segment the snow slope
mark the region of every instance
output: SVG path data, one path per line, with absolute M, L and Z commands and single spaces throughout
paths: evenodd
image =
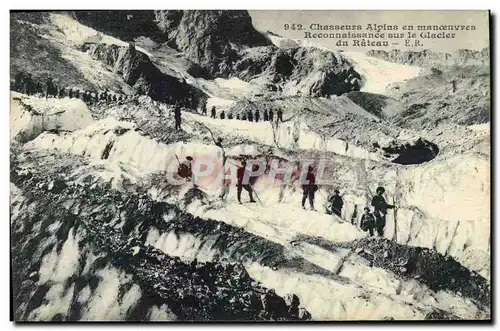
M 489 242 L 483 239 L 489 237 L 489 163 L 472 158 L 458 157 L 399 170 L 375 167 L 364 176 L 348 179 L 358 187 L 382 185 L 386 187 L 389 200 L 396 194 L 394 185 L 399 184 L 397 232 L 392 213 L 387 217 L 386 237 L 393 238 L 395 231 L 399 243 L 433 248 L 442 253 L 454 256 L 463 264 L 474 269 L 489 279 Z M 111 162 L 117 171 L 131 167 L 135 170 L 127 175 L 132 178 L 150 173 L 167 171 L 174 172 L 177 165 L 177 157 L 182 158 L 188 154 L 196 158 L 207 158 L 221 164 L 222 154 L 219 148 L 213 145 L 193 142 L 166 145 L 141 135 L 130 122 L 119 122 L 109 117 L 73 133 L 55 135 L 46 132 L 24 146 L 29 149 L 46 149 L 90 157 L 101 162 Z M 258 219 L 257 226 L 265 225 L 257 234 L 263 235 L 274 226 L 279 226 L 287 233 L 293 233 L 285 238 L 284 242 L 299 234 L 324 237 L 330 240 L 346 240 L 345 233 L 329 230 L 323 214 L 309 213 L 285 204 L 290 213 L 283 214 L 286 218 L 286 226 L 279 225 L 282 208 L 251 212 L 247 209 L 240 210 L 239 205 L 233 205 L 223 212 L 231 220 L 244 220 L 246 228 L 252 226 L 254 217 Z M 272 129 L 270 123 L 254 123 L 231 120 L 221 120 L 185 113 L 188 123 L 201 122 L 228 141 L 237 137 L 273 147 Z M 351 158 L 372 159 L 369 155 L 350 147 L 350 153 L 343 153 L 341 140 L 329 140 L 329 144 L 319 145 L 304 132 L 306 139 L 297 148 L 326 151 L 330 150 Z M 349 220 L 356 204 L 359 211 L 366 202 L 364 193 L 347 186 L 342 188 L 346 197 L 344 218 Z M 262 201 L 278 201 L 280 194 L 279 187 L 270 187 L 260 180 L 255 188 L 260 192 Z M 199 181 L 204 190 L 215 196 L 220 192 L 220 184 L 210 176 Z M 284 192 L 296 206 L 301 197 L 300 190 L 292 189 Z M 326 192 L 319 191 L 317 206 L 322 206 L 326 198 Z M 214 218 L 223 221 L 228 219 L 208 213 L 199 216 Z M 188 132 L 194 129 L 187 124 L 185 128 Z M 235 199 L 234 192 L 230 192 L 230 199 Z M 182 200 L 182 195 L 175 197 L 175 201 Z M 317 222 L 310 221 L 315 216 L 319 217 Z M 141 178 L 135 178 L 132 182 L 141 182 Z M 282 129 L 285 133 L 287 126 L 283 125 Z M 341 237 L 330 237 L 340 233 Z M 288 137 L 286 141 L 294 141 Z
M 145 243 L 151 245 L 172 256 L 176 256 L 191 262 L 194 258 L 204 261 L 217 260 L 216 255 L 229 260 L 240 257 L 250 275 L 264 286 L 275 289 L 280 296 L 294 293 L 298 296 L 302 305 L 318 320 L 373 319 L 393 318 L 398 319 L 422 319 L 437 308 L 462 318 L 486 318 L 486 312 L 471 300 L 445 290 L 433 291 L 416 280 L 402 279 L 389 271 L 371 266 L 369 262 L 347 249 L 329 250 L 295 239 L 297 234 L 326 237 L 332 242 L 356 239 L 366 235 L 351 225 L 334 218 L 314 212 L 301 210 L 291 200 L 275 210 L 258 205 L 235 205 L 234 195 L 222 209 L 201 207 L 198 200 L 187 207 L 188 211 L 205 217 L 207 223 L 218 220 L 258 235 L 284 247 L 286 260 L 301 262 L 297 265 L 278 264 L 272 268 L 257 258 L 244 258 L 244 252 L 250 249 L 243 243 L 239 243 L 237 236 L 226 244 L 216 245 L 221 239 L 217 234 L 206 236 L 202 233 L 184 233 L 180 231 L 160 231 L 150 227 Z M 52 294 L 40 308 L 34 312 L 32 318 L 50 318 L 58 313 L 64 314 L 69 305 L 67 298 L 73 296 L 60 292 L 61 285 L 75 273 L 73 260 L 80 255 L 78 243 L 81 239 L 70 230 L 61 253 L 50 252 L 44 256 L 40 269 L 40 283 L 48 282 Z M 84 291 L 80 294 L 83 302 L 88 302 L 89 310 L 83 318 L 96 319 L 109 318 L 121 320 L 128 308 L 136 303 L 141 296 L 141 289 L 132 285 L 127 295 L 115 305 L 117 293 L 130 277 L 113 269 L 105 268 L 97 274 L 104 280 L 90 296 Z M 92 171 L 79 171 L 73 167 L 67 179 L 69 184 L 82 180 L 88 183 L 89 177 L 99 176 L 99 172 L 114 162 L 104 161 Z M 74 202 L 69 201 L 62 207 L 72 210 Z M 173 216 L 168 212 L 163 216 L 166 223 Z M 269 201 L 266 191 L 262 196 L 263 201 Z M 113 310 L 106 312 L 99 307 Z M 106 300 L 98 299 L 105 294 Z M 116 220 L 123 220 L 123 215 Z M 316 266 L 317 270 L 309 266 Z
M 355 68 L 364 78 L 364 83 L 361 89 L 362 92 L 367 92 L 387 95 L 390 94 L 388 88 L 393 84 L 403 82 L 420 75 L 423 69 L 418 67 L 393 63 L 379 59 L 374 57 L 370 57 L 361 52 L 342 52 L 346 57 L 351 60 Z
M 365 238 L 367 234 L 359 229 L 360 210 L 369 202 L 373 190 L 380 185 L 385 186 L 387 199 L 397 205 L 397 213 L 389 211 L 385 237 L 403 245 L 431 248 L 445 256 L 452 256 L 464 266 L 490 279 L 490 160 L 472 153 L 437 159 L 424 164 L 405 166 L 390 164 L 386 159 L 351 140 L 340 139 L 329 133 L 321 133 L 302 112 L 304 108 L 334 118 L 333 114 L 358 118 L 371 123 L 379 123 L 380 119 L 359 107 L 346 97 L 318 98 L 278 98 L 255 103 L 260 110 L 270 104 L 284 108 L 285 121 L 279 124 L 215 119 L 183 111 L 183 133 L 191 136 L 189 142 L 162 143 L 138 129 L 137 120 L 155 120 L 146 104 L 143 110 L 130 112 L 130 121 L 117 120 L 121 114 L 110 111 L 106 119 L 94 121 L 83 102 L 74 99 L 48 100 L 11 94 L 11 138 L 26 142 L 21 150 L 40 155 L 39 162 L 44 162 L 43 152 L 65 163 L 64 177 L 70 185 L 100 187 L 125 194 L 141 191 L 154 200 L 171 203 L 208 224 L 218 222 L 233 229 L 231 240 L 225 244 L 221 233 L 206 234 L 194 231 L 162 230 L 153 227 L 145 229 L 144 244 L 186 261 L 216 261 L 220 258 L 241 261 L 251 277 L 283 296 L 294 292 L 315 320 L 387 319 L 424 319 L 430 313 L 441 310 L 464 319 L 489 318 L 489 307 L 482 307 L 466 296 L 446 290 L 432 290 L 419 279 L 403 278 L 391 271 L 377 267 L 351 249 L 343 248 L 328 249 L 300 238 L 318 238 L 334 245 Z M 301 187 L 271 185 L 260 178 L 254 187 L 261 203 L 239 205 L 235 188 L 232 184 L 225 203 L 217 198 L 221 190 L 220 179 L 213 176 L 198 180 L 202 194 L 196 199 L 187 198 L 193 191 L 190 182 L 172 188 L 163 178 L 176 170 L 179 160 L 188 154 L 197 159 L 207 158 L 221 164 L 223 151 L 207 139 L 206 127 L 224 140 L 231 163 L 238 166 L 237 155 L 244 154 L 258 156 L 269 150 L 291 162 L 305 154 L 338 159 L 337 176 L 334 182 L 319 189 L 315 201 L 317 212 L 300 208 Z M 86 256 L 85 268 L 99 258 L 80 249 L 82 231 L 71 228 L 60 250 L 40 251 L 39 277 L 38 284 L 48 289 L 40 306 L 28 318 L 35 320 L 47 320 L 67 314 L 75 289 L 70 280 L 77 273 L 76 266 L 82 256 Z M 131 276 L 107 264 L 96 274 L 101 281 L 96 289 L 82 289 L 77 300 L 89 305 L 83 320 L 125 319 L 131 307 L 141 299 L 143 288 L 131 283 Z M 76 48 L 83 43 L 94 42 L 124 45 L 122 41 L 101 34 L 62 14 L 51 14 L 51 22 L 60 30 L 48 38 L 62 47 L 62 56 L 77 67 L 89 81 L 123 90 L 122 82 Z M 156 58 L 163 65 L 209 95 L 207 107 L 237 112 L 246 110 L 239 101 L 252 97 L 255 87 L 236 78 L 208 80 L 193 77 L 175 63 Z M 419 76 L 420 68 L 391 63 L 354 52 L 345 52 L 366 81 L 361 91 L 388 94 L 389 85 Z M 345 203 L 341 218 L 324 214 L 323 210 L 332 187 L 340 187 Z M 237 238 L 240 230 L 279 248 L 257 257 L 247 253 L 255 248 Z M 147 315 L 154 319 L 176 319 L 167 306 L 151 306 Z M 14 219 L 21 220 L 23 200 L 20 190 L 13 185 L 12 190 Z M 382 145 L 390 143 L 395 133 L 389 127 L 371 138 Z M 272 266 L 264 260 L 272 254 L 283 260 Z M 57 220 L 46 229 L 54 232 L 64 224 Z M 167 108 L 155 105 L 158 116 L 166 116 Z M 175 215 L 165 212 L 161 217 L 167 224 Z M 485 132 L 487 128 L 480 124 L 469 129 Z M 125 222 L 126 216 L 118 212 L 116 222 Z M 347 130 L 345 124 L 333 123 L 335 128 Z M 72 210 L 70 201 L 60 207 Z M 273 42 L 282 44 L 283 40 L 272 38 Z M 243 191 L 243 201 L 248 201 L 248 195 Z M 85 160 L 80 165 L 73 158 Z M 316 46 L 302 42 L 301 46 Z M 39 166 L 31 163 L 26 168 Z

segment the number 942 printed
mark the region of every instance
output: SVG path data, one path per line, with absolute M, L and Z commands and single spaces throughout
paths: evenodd
M 303 30 L 303 28 L 302 24 L 291 24 L 285 23 L 283 26 L 285 30 Z

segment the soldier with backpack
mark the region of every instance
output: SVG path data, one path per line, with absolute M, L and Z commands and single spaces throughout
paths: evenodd
M 341 213 L 343 206 L 343 200 L 341 196 L 339 194 L 339 190 L 335 188 L 334 195 L 332 195 L 328 201 L 331 203 L 329 212 L 338 216 L 341 217 Z
M 183 162 L 179 163 L 179 167 L 178 168 L 177 173 L 179 177 L 184 178 L 188 181 L 190 180 L 192 181 L 194 185 L 196 185 L 192 171 L 192 165 L 193 159 L 191 156 L 187 156 Z
M 374 215 L 370 212 L 370 208 L 369 207 L 365 207 L 364 209 L 364 213 L 361 218 L 360 228 L 364 231 L 369 231 L 370 236 L 371 236 L 375 235 L 374 234 L 373 228 L 374 229 L 376 225 L 376 220 Z
M 66 94 L 65 88 L 61 88 L 63 87 L 59 88 L 58 93 L 58 98 L 64 98 Z
M 376 190 L 376 195 L 372 199 L 371 204 L 374 208 L 374 214 L 376 221 L 376 228 L 378 235 L 382 237 L 384 234 L 384 230 L 386 223 L 387 209 L 391 209 L 395 207 L 387 203 L 383 195 L 386 190 L 382 187 L 378 187 Z

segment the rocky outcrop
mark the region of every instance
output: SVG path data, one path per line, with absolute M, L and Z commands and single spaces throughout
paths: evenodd
M 418 51 L 408 51 L 394 50 L 390 51 L 374 50 L 367 52 L 367 55 L 379 58 L 391 62 L 413 65 L 423 67 L 445 67 L 452 66 L 489 65 L 490 59 L 490 51 L 488 47 L 486 47 L 479 51 L 464 49 L 460 49 L 451 53 L 441 53 L 428 50 Z
M 359 88 L 361 78 L 350 63 L 339 54 L 314 48 L 300 48 L 280 49 L 273 45 L 268 37 L 256 31 L 252 24 L 251 16 L 245 11 L 155 11 L 159 28 L 167 35 L 169 45 L 181 51 L 186 58 L 201 66 L 208 77 L 227 77 L 236 76 L 247 82 L 252 81 L 261 86 L 263 92 L 282 92 L 289 95 L 299 94 L 317 96 L 339 95 Z
M 460 293 L 464 296 L 468 297 L 488 308 L 491 304 L 491 295 L 488 281 L 480 275 L 467 269 L 450 256 L 446 256 L 426 248 L 401 245 L 386 239 L 373 240 L 366 238 L 336 245 L 317 238 L 304 238 L 310 242 L 317 244 L 326 249 L 333 249 L 337 247 L 347 247 L 351 249 L 357 254 L 368 260 L 371 265 L 389 270 L 403 277 L 417 279 L 430 287 L 433 291 L 446 290 Z
M 301 47 L 285 49 L 280 49 L 274 46 L 247 49 L 240 52 L 241 58 L 235 64 L 233 68 L 234 75 L 246 81 L 266 82 L 268 91 L 280 91 L 286 95 L 305 95 L 322 97 L 332 95 L 338 95 L 355 90 L 359 90 L 361 77 L 354 69 L 351 63 L 340 54 L 313 48 L 307 48 Z
M 116 45 L 94 44 L 90 44 L 85 46 L 92 58 L 101 61 L 111 68 L 113 72 L 121 76 L 127 84 L 133 87 L 138 93 L 147 95 L 156 101 L 174 103 L 178 101 L 182 102 L 185 106 L 196 107 L 205 94 L 187 83 L 176 78 L 163 73 L 154 65 L 146 54 L 136 50 L 134 46 L 122 47 Z
M 468 125 L 486 123 L 490 120 L 490 80 L 489 67 L 482 66 L 454 67 L 443 71 L 434 70 L 429 74 L 420 76 L 409 80 L 405 83 L 393 85 L 393 97 L 403 105 L 403 110 L 391 118 L 398 126 L 409 127 L 419 130 L 423 128 L 433 128 L 450 123 L 462 125 Z
M 157 10 L 155 14 L 158 25 L 165 34 L 169 41 L 169 45 L 183 52 L 188 59 L 204 67 L 210 76 L 228 75 L 227 69 L 237 58 L 237 51 L 249 47 L 272 45 L 265 36 L 254 29 L 251 18 L 247 11 L 209 10 Z

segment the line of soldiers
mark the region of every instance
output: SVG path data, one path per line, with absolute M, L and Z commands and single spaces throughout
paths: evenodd
M 252 111 L 248 110 L 241 115 L 239 114 L 233 115 L 233 113 L 229 113 L 227 116 L 227 119 L 232 119 L 248 121 L 253 122 L 259 122 L 261 119 L 261 115 L 259 110 Z M 282 109 L 275 110 L 271 109 L 268 111 L 264 109 L 263 114 L 262 120 L 267 121 L 274 122 L 274 116 L 276 110 L 276 122 L 283 122 L 283 113 Z M 218 118 L 217 117 L 216 112 L 216 107 L 212 105 L 210 117 L 214 119 Z M 219 119 L 226 119 L 226 113 L 223 109 L 219 114 Z M 206 105 L 203 105 L 201 109 L 202 115 L 207 115 Z
M 386 217 L 388 209 L 392 209 L 396 206 L 387 203 L 384 197 L 385 187 L 378 187 L 371 201 L 371 205 L 373 208 L 373 214 L 370 207 L 366 206 L 360 222 L 360 228 L 364 231 L 368 231 L 371 237 L 374 235 L 374 230 L 376 230 L 379 236 L 383 236 L 386 223 Z M 257 194 L 253 187 L 258 177 L 251 176 L 247 167 L 247 162 L 244 158 L 237 170 L 237 180 L 236 184 L 237 190 L 237 202 L 242 205 L 241 194 L 243 190 L 248 192 L 250 203 L 255 203 L 254 194 Z M 315 194 L 318 189 L 315 179 L 314 167 L 310 165 L 306 176 L 307 184 L 302 185 L 303 194 L 302 197 L 302 208 L 305 209 L 305 204 L 308 199 L 311 210 L 316 210 L 314 206 Z M 334 194 L 327 199 L 326 213 L 331 215 L 333 214 L 342 217 L 342 211 L 344 203 L 339 190 L 335 189 Z M 179 169 L 178 174 L 184 178 L 191 179 L 192 175 L 191 170 L 193 159 L 190 155 L 180 166 L 185 168 L 183 173 Z M 232 180 L 224 179 L 219 197 L 223 201 L 225 201 L 229 192 L 229 188 Z M 222 150 L 223 156 L 223 165 L 225 165 L 227 158 L 222 143 L 222 138 L 219 137 L 215 143 Z M 354 224 L 357 218 L 357 210 L 356 205 L 352 216 L 351 223 Z M 256 171 L 258 166 L 254 163 L 251 171 Z M 243 179 L 249 177 L 249 183 L 243 183 Z M 192 183 L 196 185 L 193 177 Z
M 136 97 L 122 94 L 111 93 L 109 90 L 93 92 L 80 90 L 75 88 L 58 87 L 53 81 L 52 77 L 48 77 L 44 84 L 35 81 L 30 73 L 18 72 L 15 76 L 13 90 L 28 95 L 34 95 L 38 94 L 46 97 L 47 98 L 63 98 L 67 97 L 72 98 L 78 98 L 89 104 L 93 104 L 100 101 L 115 102 L 125 101 Z
M 386 223 L 387 210 L 395 208 L 395 206 L 387 203 L 384 197 L 385 189 L 384 187 L 378 187 L 376 190 L 376 194 L 371 201 L 371 205 L 373 208 L 373 214 L 367 205 L 364 209 L 364 213 L 361 218 L 360 227 L 363 231 L 368 231 L 371 237 L 374 235 L 374 230 L 376 230 L 379 236 L 383 236 Z M 305 204 L 308 199 L 311 210 L 316 210 L 314 206 L 315 194 L 318 189 L 315 179 L 314 167 L 310 165 L 306 176 L 307 184 L 302 185 L 303 194 L 301 204 L 303 209 L 306 209 Z M 341 217 L 343 207 L 344 203 L 339 190 L 335 189 L 333 195 L 328 198 L 327 202 L 326 213 L 329 214 L 333 214 Z M 353 224 L 357 217 L 356 208 L 351 221 Z

